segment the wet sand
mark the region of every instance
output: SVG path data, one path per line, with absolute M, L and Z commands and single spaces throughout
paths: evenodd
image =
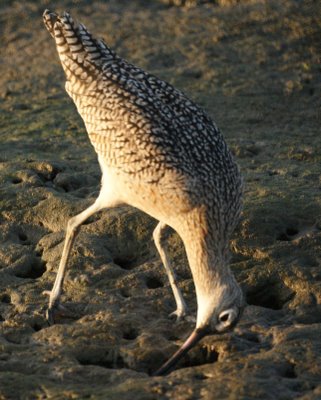
M 49 328 L 44 318 L 48 298 L 41 292 L 51 289 L 61 254 L 67 220 L 93 202 L 99 191 L 100 170 L 82 122 L 64 88 L 64 77 L 53 42 L 42 23 L 42 11 L 49 6 L 48 1 L 2 2 L 0 6 L 1 57 L 0 98 L 0 399 L 202 399 L 321 399 L 321 146 L 320 123 L 321 68 L 321 7 L 318 1 L 254 1 L 189 2 L 189 6 L 171 6 L 172 1 L 92 2 L 84 1 L 57 1 L 57 11 L 66 9 L 125 58 L 177 86 L 205 108 L 222 130 L 241 167 L 246 182 L 244 212 L 231 243 L 232 257 L 231 266 L 246 295 L 248 306 L 239 325 L 232 333 L 204 338 L 169 376 L 151 378 L 148 374 L 160 366 L 178 347 L 193 328 L 193 322 L 184 321 L 176 323 L 167 316 L 176 308 L 168 281 L 151 237 L 156 221 L 135 209 L 124 207 L 98 213 L 82 227 L 71 256 L 62 302 L 76 315 Z M 181 241 L 174 232 L 169 232 L 170 254 L 192 316 L 197 312 L 194 289 Z

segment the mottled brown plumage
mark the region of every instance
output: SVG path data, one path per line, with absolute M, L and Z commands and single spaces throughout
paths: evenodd
M 44 14 L 45 25 L 55 40 L 60 60 L 66 75 L 66 90 L 75 103 L 85 123 L 91 142 L 97 153 L 102 172 L 102 187 L 98 198 L 92 206 L 69 221 L 64 249 L 56 281 L 50 296 L 48 318 L 53 321 L 53 311 L 58 308 L 65 268 L 74 238 L 81 223 L 96 211 L 123 203 L 133 205 L 161 221 L 154 233 L 155 242 L 170 279 L 177 306 L 176 314 L 179 318 L 186 314 L 186 306 L 177 284 L 162 241 L 162 234 L 167 224 L 173 227 L 183 239 L 196 289 L 198 308 L 196 331 L 202 334 L 194 336 L 189 345 L 206 333 L 223 331 L 235 325 L 239 317 L 243 302 L 241 291 L 228 267 L 228 240 L 238 220 L 241 208 L 242 182 L 239 170 L 219 130 L 209 116 L 181 92 L 169 84 L 127 62 L 118 56 L 101 40 L 96 40 L 82 24 L 75 24 L 69 14 L 65 13 L 61 16 L 46 10 Z M 159 372 L 164 373 L 176 360 L 172 361 Z

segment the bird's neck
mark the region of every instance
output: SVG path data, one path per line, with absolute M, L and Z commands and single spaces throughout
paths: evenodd
M 195 285 L 198 307 L 198 315 L 202 315 L 199 310 L 211 306 L 208 304 L 214 302 L 216 297 L 219 296 L 224 287 L 229 285 L 234 278 L 228 266 L 229 256 L 229 252 L 227 239 L 220 234 L 214 232 L 208 227 L 205 219 L 200 216 L 193 218 L 192 223 L 189 221 L 189 227 L 184 229 L 184 233 L 181 234 L 184 244 L 189 264 Z
M 203 293 L 212 292 L 218 285 L 223 284 L 226 279 L 228 279 L 230 272 L 228 265 L 228 249 L 218 247 L 214 240 L 210 238 L 198 238 L 194 236 L 194 239 L 188 243 L 185 242 L 185 247 L 189 263 L 196 289 L 197 297 L 200 290 Z

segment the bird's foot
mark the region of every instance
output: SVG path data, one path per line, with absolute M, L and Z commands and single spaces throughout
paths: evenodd
M 186 308 L 177 308 L 174 312 L 170 313 L 169 316 L 171 318 L 176 318 L 176 322 L 178 322 L 182 320 L 186 319 L 187 315 L 188 315 L 187 310 Z
M 49 325 L 54 325 L 59 319 L 64 318 L 69 318 L 73 319 L 75 318 L 75 314 L 73 313 L 64 306 L 60 304 L 59 299 L 60 298 L 58 298 L 53 301 L 50 299 L 48 308 L 46 311 L 46 319 Z M 47 294 L 47 295 L 51 296 L 51 292 L 49 291 L 44 291 L 43 294 Z

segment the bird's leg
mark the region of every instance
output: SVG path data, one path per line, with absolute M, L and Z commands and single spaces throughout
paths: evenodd
M 169 279 L 170 284 L 173 292 L 176 303 L 177 309 L 169 315 L 173 315 L 177 317 L 177 321 L 181 319 L 187 315 L 187 307 L 181 292 L 177 284 L 177 281 L 175 273 L 170 263 L 167 253 L 166 246 L 162 242 L 162 235 L 167 226 L 165 223 L 159 222 L 155 229 L 153 233 L 154 242 L 159 253 Z
M 60 312 L 67 315 L 65 308 L 59 304 L 60 297 L 62 292 L 64 277 L 65 277 L 66 267 L 71 250 L 71 249 L 80 227 L 83 222 L 96 212 L 102 209 L 97 199 L 95 203 L 82 212 L 76 216 L 71 218 L 68 222 L 64 246 L 56 278 L 51 292 L 47 291 L 43 293 L 49 294 L 49 304 L 48 309 L 46 315 L 49 324 L 54 324 L 54 319 L 55 313 Z

